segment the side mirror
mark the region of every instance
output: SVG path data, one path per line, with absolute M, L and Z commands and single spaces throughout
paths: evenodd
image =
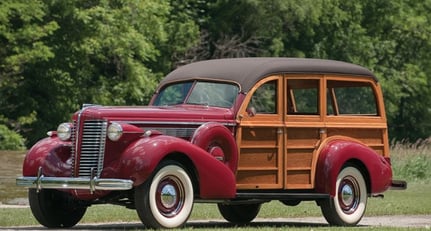
M 256 111 L 255 107 L 249 107 L 249 109 L 248 107 L 246 111 L 248 115 L 248 116 L 253 117 L 256 115 Z

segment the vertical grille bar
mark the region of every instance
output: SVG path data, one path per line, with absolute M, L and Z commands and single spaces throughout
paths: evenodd
M 77 126 L 78 126 L 76 121 L 73 121 L 73 124 L 71 134 L 71 140 L 72 144 L 71 151 L 71 157 L 72 163 L 71 161 L 72 169 L 71 176 L 75 176 L 75 165 L 76 151 L 77 133 Z
M 83 127 L 81 133 L 81 144 L 80 149 L 79 168 L 78 177 L 92 177 L 92 171 L 94 171 L 95 176 L 100 177 L 101 172 L 103 168 L 103 164 L 105 148 L 106 134 L 107 126 L 107 122 L 102 120 L 89 120 L 84 122 Z

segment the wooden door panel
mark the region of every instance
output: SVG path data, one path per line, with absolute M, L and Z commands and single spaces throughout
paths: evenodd
M 242 140 L 241 147 L 276 147 L 277 145 L 277 129 L 279 128 L 263 127 L 246 127 L 242 129 Z
M 252 169 L 248 170 L 242 170 L 237 173 L 237 188 L 240 189 L 271 189 L 278 188 L 273 186 L 279 185 L 280 179 L 279 180 L 279 175 L 277 170 L 260 170 L 256 171 L 256 169 Z
M 277 154 L 277 147 L 271 148 L 256 148 L 250 147 L 252 148 L 241 148 L 241 157 L 239 161 L 239 165 L 241 169 L 253 168 L 256 169 L 262 168 L 265 169 L 272 168 L 276 169 L 278 166 L 278 162 L 279 162 Z
M 237 187 L 240 189 L 274 188 L 280 188 L 282 184 L 281 170 L 282 158 L 280 154 L 281 147 L 280 142 L 280 135 L 278 131 L 283 128 L 273 127 L 242 127 L 242 137 L 241 142 L 239 164 L 237 174 Z
M 316 127 L 295 127 L 291 124 L 286 129 L 285 144 L 286 142 L 285 156 L 286 156 L 284 165 L 285 167 L 285 179 L 284 188 L 289 189 L 313 188 L 313 156 L 316 146 L 320 140 L 320 136 L 319 132 L 320 128 L 324 124 L 315 124 Z
M 237 140 L 239 147 L 239 163 L 237 173 L 237 189 L 281 189 L 283 186 L 283 133 L 284 129 L 283 116 L 283 94 L 281 90 L 283 85 L 282 76 L 275 76 L 270 76 L 256 84 L 255 86 L 246 97 L 240 111 L 240 124 L 237 133 Z

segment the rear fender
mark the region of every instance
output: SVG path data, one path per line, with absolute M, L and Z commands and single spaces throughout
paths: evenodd
M 231 170 L 225 165 L 210 155 L 209 153 L 185 140 L 171 136 L 161 135 L 143 138 L 130 145 L 123 153 L 121 159 L 121 174 L 124 178 L 128 178 L 134 180 L 134 187 L 142 184 L 153 172 L 162 160 L 168 158 L 170 154 L 179 154 L 184 156 L 191 160 L 196 170 L 199 187 L 200 197 L 204 199 L 210 199 L 233 198 L 236 193 L 236 186 L 235 177 Z
M 390 164 L 385 158 L 374 151 L 374 150 L 357 140 L 346 137 L 338 137 L 331 137 L 324 141 L 321 146 L 317 163 L 315 183 L 316 181 L 316 192 L 323 193 L 328 193 L 332 196 L 335 196 L 336 180 L 339 173 L 346 164 L 349 163 L 355 164 L 360 167 L 368 186 L 368 193 L 374 194 L 382 192 L 386 190 L 390 187 L 392 178 L 392 172 Z

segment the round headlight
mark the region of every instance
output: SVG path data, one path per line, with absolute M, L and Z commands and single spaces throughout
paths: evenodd
M 65 141 L 70 139 L 72 130 L 72 124 L 68 123 L 63 123 L 59 125 L 57 129 L 57 136 L 58 136 L 60 140 Z
M 117 123 L 113 122 L 115 123 L 110 124 L 107 131 L 107 135 L 110 140 L 114 141 L 118 141 L 121 137 L 123 133 L 123 129 L 121 125 Z

